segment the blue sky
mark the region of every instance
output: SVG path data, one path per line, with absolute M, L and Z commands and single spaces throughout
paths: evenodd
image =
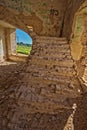
M 21 42 L 29 44 L 32 44 L 32 39 L 28 34 L 23 31 L 19 29 L 16 29 L 16 40 L 17 42 Z

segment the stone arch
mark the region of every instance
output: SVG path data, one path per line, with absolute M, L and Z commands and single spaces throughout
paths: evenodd
M 17 11 L 13 9 L 11 9 L 2 5 L 0 5 L 0 20 L 2 20 L 9 23 L 10 24 L 17 27 L 18 28 L 19 28 L 26 32 L 32 37 L 39 33 L 40 31 L 41 33 L 42 27 L 42 22 L 35 14 L 35 13 L 30 14 L 32 15 L 27 15 L 24 13 L 20 11 L 15 12 Z M 32 26 L 33 28 L 33 34 L 30 28 L 28 27 Z M 39 24 L 39 28 L 38 26 Z
M 9 24 L 15 27 L 16 28 L 18 28 L 22 30 L 31 36 L 31 37 L 33 41 L 32 49 L 35 42 L 35 38 L 41 30 L 42 28 L 42 23 L 38 17 L 34 14 L 30 15 L 32 16 L 25 15 L 23 12 L 19 11 L 21 12 L 16 12 L 12 9 L 9 9 L 9 8 L 2 5 L 0 5 L 0 20 Z M 37 25 L 39 24 L 39 29 Z M 31 52 L 32 54 L 32 51 Z
M 80 81 L 80 84 L 81 82 L 83 92 L 86 92 L 87 90 L 87 84 L 86 86 L 87 80 L 86 76 L 87 68 L 87 59 L 86 61 L 87 57 L 87 51 L 86 53 L 87 47 L 87 23 L 86 25 L 87 21 L 87 1 L 85 1 L 80 7 L 76 13 L 75 12 L 74 20 L 72 28 L 71 41 L 71 53 L 74 60 L 76 64 L 76 66 L 77 76 Z
M 0 62 L 2 62 L 6 60 L 9 61 L 7 60 L 20 61 L 26 61 L 27 56 L 23 55 L 19 55 L 17 52 L 17 48 L 16 50 L 17 45 L 16 38 L 17 38 L 16 35 L 16 31 L 17 27 L 12 25 L 12 24 L 7 23 L 9 22 L 5 22 L 2 20 L 0 20 L 0 44 L 1 42 L 0 47 L 1 52 L 0 57 Z M 33 28 L 30 26 L 29 28 L 31 32 L 29 33 L 26 32 L 22 29 L 20 29 L 26 33 L 26 34 L 31 37 L 33 42 L 35 41 L 33 40 L 36 35 L 33 31 Z M 31 33 L 32 36 L 30 36 Z

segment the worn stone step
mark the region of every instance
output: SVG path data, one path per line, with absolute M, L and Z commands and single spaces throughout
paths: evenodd
M 49 49 L 52 48 L 56 48 L 54 49 L 59 48 L 69 48 L 70 46 L 70 45 L 66 43 L 67 44 L 63 44 L 55 43 L 54 44 L 52 43 L 48 44 L 50 43 L 40 43 L 38 42 L 34 45 L 32 46 L 36 48 L 34 49 L 38 49 L 37 50 L 41 48 L 41 49 L 44 48 L 42 49 L 46 48 L 44 49 L 48 48 L 49 45 Z
M 65 54 L 70 55 L 70 49 L 64 50 L 66 49 L 60 49 L 56 48 L 58 49 L 49 49 L 49 51 L 46 49 L 34 51 L 31 53 L 37 54 L 38 52 L 39 56 L 41 54 L 45 55 L 46 54 L 56 54 L 54 55 L 62 54 L 60 55 Z
M 22 105 L 20 110 L 18 110 L 24 112 L 22 113 L 27 113 L 27 115 L 31 113 L 31 114 L 36 113 L 41 114 L 45 113 L 44 114 L 48 113 L 46 114 L 53 114 L 58 113 L 56 114 L 60 113 L 61 116 L 61 113 L 65 110 L 72 110 L 72 108 L 71 107 L 66 105 L 62 103 L 59 104 L 47 102 L 30 102 L 27 100 L 23 99 L 19 99 L 19 104 L 21 104 Z M 12 122 L 14 122 L 16 118 L 17 116 L 18 118 L 19 112 L 17 112 L 16 111 L 15 116 L 13 116 Z M 34 119 L 35 117 L 36 116 L 33 117 Z M 26 119 L 28 118 L 27 116 Z M 30 116 L 32 117 L 32 115 Z
M 70 51 L 69 48 L 62 48 L 64 49 L 58 48 L 49 48 L 49 52 L 47 48 L 46 49 L 44 48 L 42 49 L 41 47 L 39 50 L 38 48 L 36 52 L 40 51 L 39 52 L 39 55 L 41 53 L 45 54 L 43 53 L 49 53 L 47 54 L 51 53 L 55 54 L 64 53 L 66 54 L 71 52 Z
M 56 65 L 52 64 L 48 64 L 44 65 L 44 63 L 41 67 L 40 64 L 31 64 L 29 61 L 30 65 L 28 66 L 27 67 L 25 71 L 26 72 L 27 72 L 33 69 L 33 70 L 37 70 L 40 71 L 38 70 L 43 71 L 43 70 L 46 71 L 52 71 L 50 70 L 54 71 L 58 70 L 59 72 L 63 71 L 67 71 L 66 70 L 71 72 L 74 71 L 73 65 L 72 67 L 64 66 L 59 66 L 57 63 Z
M 42 75 L 32 74 L 33 75 L 26 74 L 23 81 L 27 83 L 31 81 L 32 80 L 38 79 L 39 80 L 44 80 L 48 81 L 57 82 L 62 83 L 60 82 L 65 83 L 70 83 L 71 77 L 60 77 L 60 76 L 56 78 L 57 77 L 50 77 L 52 76 L 48 77 Z
M 40 45 L 41 43 L 43 47 L 43 45 L 50 45 L 54 46 L 52 45 L 56 46 L 54 45 L 58 46 L 59 44 L 59 46 L 63 45 L 64 46 L 68 45 L 67 41 L 54 41 L 50 40 L 52 41 L 47 40 L 49 41 L 45 40 L 47 41 L 43 40 L 37 40 L 36 43 L 38 47 L 38 45 L 42 46 Z
M 47 65 L 48 66 L 53 65 L 57 66 L 55 65 L 61 66 L 63 66 L 68 67 L 66 66 L 70 67 L 73 67 L 74 63 L 73 64 L 73 60 L 67 60 L 59 61 L 53 60 L 55 61 L 51 60 L 45 59 L 42 60 L 38 58 L 36 59 L 37 58 L 32 58 L 31 62 L 34 64 L 39 65 L 37 64 L 42 65 Z
M 41 54 L 38 56 L 38 53 L 36 54 L 32 57 L 37 59 L 38 58 L 43 60 L 44 59 L 52 60 L 55 61 L 53 60 L 59 61 L 66 60 L 70 60 L 71 62 L 71 56 L 67 55 L 54 55 L 54 53 L 52 57 L 52 53 L 50 54 L 45 54 L 47 55 L 43 54 L 45 55 Z
M 36 42 L 38 43 L 42 43 L 47 44 L 45 43 L 50 44 L 57 44 L 55 43 L 59 44 L 57 43 L 62 44 L 66 44 L 67 42 L 66 38 L 61 38 L 49 37 L 43 38 L 45 37 L 36 37 Z M 49 41 L 50 41 L 50 42 L 49 43 Z
M 51 85 L 57 86 L 58 90 L 59 89 L 62 87 L 60 86 L 64 87 L 68 86 L 70 83 L 63 80 L 62 81 L 56 80 L 57 81 L 47 79 L 40 77 L 36 77 L 27 75 L 27 76 L 22 79 L 24 79 L 22 85 L 24 88 L 25 90 L 26 86 L 29 87 L 36 88 L 41 87 L 39 88 L 47 87 Z
M 55 56 L 61 58 L 62 59 L 64 57 L 70 57 L 72 59 L 69 51 L 67 52 L 62 52 L 54 51 L 56 52 L 52 51 L 49 51 L 49 52 L 45 50 L 44 51 L 36 52 L 34 51 L 30 54 L 34 56 L 40 56 L 41 57 L 45 56 L 46 58 L 46 56 L 53 57 Z M 34 54 L 35 55 L 33 55 L 33 54 Z
M 56 77 L 59 76 L 63 76 L 70 77 L 75 75 L 76 73 L 73 71 L 65 70 L 61 69 L 63 70 L 59 69 L 58 71 L 58 69 L 54 70 L 56 69 L 52 70 L 48 71 L 50 70 L 43 70 L 45 69 L 41 70 L 40 69 L 36 67 L 36 68 L 31 69 L 29 70 L 28 68 L 28 72 L 26 69 L 26 73 L 29 74 L 34 74 L 41 75 L 39 74 L 49 76 L 51 75 Z
M 55 37 L 45 36 L 36 36 L 36 41 L 37 39 L 44 40 L 42 39 L 47 40 L 52 40 L 55 41 L 53 40 L 63 41 L 67 40 L 66 37 L 61 37 L 63 38 L 59 37 Z
M 34 77 L 39 77 L 46 78 L 52 80 L 59 80 L 59 79 L 63 80 L 61 79 L 66 80 L 69 80 L 75 75 L 71 73 L 66 74 L 67 72 L 63 74 L 59 73 L 57 74 L 45 73 L 41 72 L 43 73 L 35 72 L 37 73 L 34 72 L 30 72 L 32 73 L 28 73 L 28 75 L 32 75 Z M 54 77 L 55 77 L 55 78 L 54 79 Z M 66 79 L 66 78 L 67 78 L 68 79 Z
M 19 91 L 19 94 L 21 92 L 19 99 L 19 101 L 20 103 L 20 100 L 24 100 L 26 102 L 27 100 L 28 104 L 30 102 L 35 102 L 33 103 L 37 102 L 36 103 L 42 102 L 51 103 L 58 103 L 58 105 L 62 104 L 63 102 L 63 105 L 67 104 L 67 97 L 76 97 L 77 96 L 77 92 L 73 92 L 75 91 L 67 88 L 60 89 L 60 91 L 58 90 L 53 89 L 55 88 L 48 88 L 44 87 L 46 88 L 41 88 L 41 90 L 39 94 L 35 90 L 34 88 L 30 90 L 29 89 L 29 88 L 24 89 L 24 92 L 22 87 Z
M 32 74 L 33 73 L 40 73 L 44 74 L 57 75 L 63 76 L 64 75 L 69 76 L 67 75 L 72 76 L 76 75 L 75 74 L 75 73 L 74 69 L 69 68 L 71 69 L 68 68 L 68 69 L 61 67 L 63 68 L 57 67 L 53 68 L 49 68 L 49 71 L 48 69 L 44 67 L 45 68 L 39 68 L 39 66 L 34 67 L 34 65 L 32 68 L 32 66 L 28 68 L 27 68 L 25 72 L 26 73 Z

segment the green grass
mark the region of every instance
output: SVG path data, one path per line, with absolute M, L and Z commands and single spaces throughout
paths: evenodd
M 24 45 L 17 45 L 17 49 L 16 47 L 17 53 L 26 54 L 24 55 L 29 55 L 32 48 L 32 47 Z

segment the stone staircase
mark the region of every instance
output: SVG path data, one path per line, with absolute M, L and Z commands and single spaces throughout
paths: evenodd
M 0 111 L 2 111 L 2 116 L 1 116 L 3 120 L 1 120 L 2 124 L 0 127 L 4 129 L 3 130 L 7 129 L 14 130 L 63 130 L 68 118 L 72 112 L 72 98 L 76 98 L 79 94 L 78 89 L 80 90 L 79 86 L 80 86 L 76 76 L 76 73 L 74 69 L 74 62 L 72 59 L 70 52 L 70 47 L 66 39 L 64 38 L 49 37 L 37 36 L 34 40 L 33 46 L 31 54 L 28 58 L 26 64 L 21 67 L 23 68 L 20 74 L 18 80 L 15 81 L 10 85 L 8 93 L 9 96 L 7 101 L 5 99 L 4 105 L 3 103 Z M 6 104 L 7 102 L 7 107 L 6 108 Z
M 33 46 L 31 54 L 26 65 L 26 67 L 23 73 L 21 73 L 22 78 L 23 76 L 22 83 L 22 84 L 18 91 L 20 96 L 20 101 L 32 102 L 36 102 L 38 103 L 37 107 L 38 106 L 44 103 L 46 103 L 49 107 L 49 103 L 53 104 L 57 103 L 59 107 L 60 108 L 62 104 L 62 107 L 68 106 L 70 105 L 67 100 L 70 98 L 77 97 L 80 93 L 79 83 L 76 77 L 76 73 L 74 69 L 74 62 L 72 59 L 70 52 L 70 47 L 66 39 L 67 38 L 46 37 L 40 36 L 42 37 L 37 36 L 35 40 L 35 45 L 33 42 Z

